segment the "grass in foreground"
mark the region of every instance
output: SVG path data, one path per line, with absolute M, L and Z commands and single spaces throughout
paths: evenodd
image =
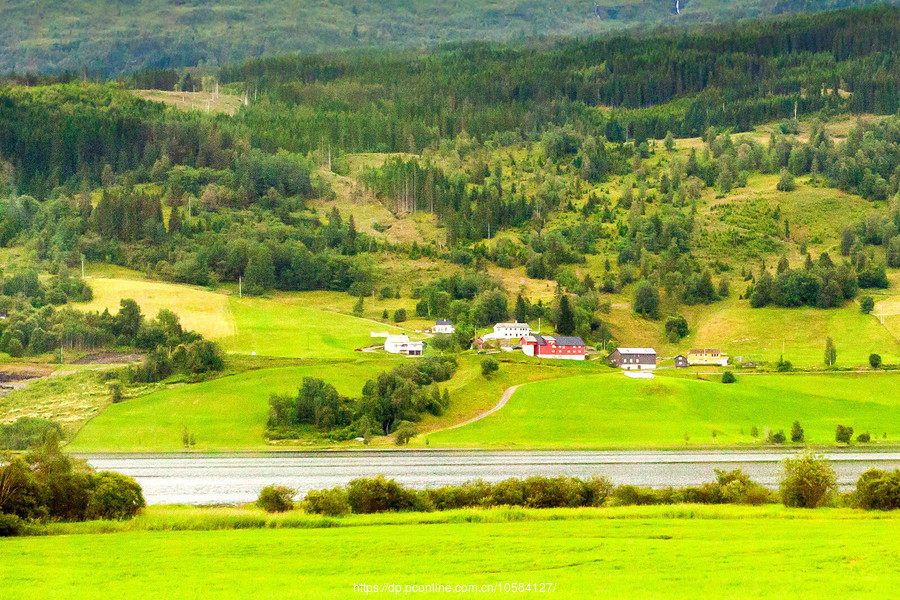
M 707 380 L 658 374 L 654 380 L 632 380 L 616 372 L 533 383 L 519 388 L 502 410 L 468 426 L 428 436 L 431 447 L 454 446 L 564 448 L 651 447 L 746 444 L 763 441 L 767 426 L 774 432 L 783 429 L 789 437 L 792 421 L 799 420 L 810 444 L 833 444 L 836 425 L 853 426 L 857 433 L 870 432 L 874 440 L 896 442 L 900 437 L 900 400 L 896 393 L 900 375 L 892 373 L 816 375 L 807 374 L 769 375 L 738 375 L 738 383 L 725 385 L 716 377 Z M 753 426 L 758 428 L 760 440 L 750 437 Z
M 239 513 L 271 520 L 271 529 L 196 531 L 149 531 L 143 528 L 107 535 L 97 533 L 0 540 L 0 579 L 16 599 L 54 598 L 138 597 L 146 599 L 213 598 L 344 598 L 354 595 L 354 583 L 414 585 L 433 583 L 477 585 L 529 582 L 555 583 L 555 596 L 566 598 L 694 598 L 701 597 L 758 598 L 789 585 L 793 598 L 889 596 L 900 582 L 895 563 L 897 513 L 875 514 L 846 510 L 801 511 L 778 508 L 677 506 L 606 509 L 454 511 L 441 515 L 392 514 L 323 521 L 315 529 L 289 529 L 291 519 L 310 518 L 302 515 L 267 517 L 252 509 L 214 509 L 212 520 Z M 197 518 L 205 509 L 166 508 L 152 509 L 132 523 Z M 484 597 L 484 593 L 468 592 L 453 597 Z

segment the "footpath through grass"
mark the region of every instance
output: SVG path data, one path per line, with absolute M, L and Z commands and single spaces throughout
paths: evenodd
M 784 430 L 789 439 L 791 424 L 798 419 L 805 431 L 807 444 L 833 444 L 836 425 L 852 426 L 857 433 L 870 432 L 875 443 L 900 441 L 900 373 L 738 375 L 737 383 L 725 385 L 715 375 L 707 380 L 658 373 L 654 380 L 636 380 L 625 377 L 621 372 L 611 372 L 538 382 L 520 387 L 502 410 L 468 426 L 429 435 L 430 447 L 461 446 L 503 448 L 553 448 L 670 447 L 690 445 L 725 445 L 761 443 L 767 427 L 773 431 Z M 756 427 L 760 438 L 751 437 L 752 428 Z
M 204 531 L 132 531 L 0 540 L 0 576 L 6 596 L 17 600 L 111 598 L 171 599 L 218 598 L 344 598 L 356 596 L 354 584 L 401 586 L 435 584 L 477 586 L 476 591 L 450 593 L 450 597 L 547 596 L 543 594 L 489 592 L 483 586 L 525 583 L 549 583 L 559 598 L 760 598 L 788 588 L 792 598 L 891 597 L 900 582 L 896 539 L 900 515 L 829 509 L 806 511 L 780 508 L 676 506 L 605 509 L 453 511 L 449 514 L 395 514 L 331 520 L 311 529 L 293 529 L 287 521 L 308 516 L 272 517 L 272 528 Z M 218 520 L 227 512 L 262 513 L 246 509 L 214 509 Z M 175 523 L 178 509 L 157 509 Z M 204 509 L 184 509 L 193 514 Z

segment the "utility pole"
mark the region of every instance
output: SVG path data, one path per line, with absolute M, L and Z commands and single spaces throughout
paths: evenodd
M 242 298 L 242 276 L 239 276 L 239 298 Z
M 84 279 L 85 277 L 84 260 L 84 256 L 82 253 L 81 258 L 81 278 Z

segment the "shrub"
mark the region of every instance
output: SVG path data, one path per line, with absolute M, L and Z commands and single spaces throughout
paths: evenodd
M 4 514 L 0 513 L 0 538 L 5 537 L 14 537 L 22 534 L 24 527 L 23 521 L 18 516 L 11 514 Z
M 779 432 L 773 433 L 770 432 L 767 438 L 767 442 L 771 444 L 781 444 L 785 443 L 786 439 L 785 432 L 782 430 L 777 431 Z
M 293 510 L 294 506 L 293 498 L 297 492 L 295 489 L 284 486 L 271 485 L 263 488 L 259 495 L 256 505 L 269 513 L 284 512 Z
M 596 507 L 601 506 L 606 503 L 607 499 L 613 495 L 614 487 L 610 480 L 605 477 L 593 476 L 582 482 L 583 489 L 582 494 L 584 506 L 592 506 Z
M 819 456 L 807 452 L 799 455 L 795 458 L 787 458 L 782 462 L 783 470 L 780 482 L 780 494 L 783 502 L 787 507 L 815 508 L 822 505 L 836 488 L 836 475 L 829 461 Z
M 659 293 L 657 288 L 652 285 L 648 281 L 644 280 L 639 282 L 635 289 L 633 304 L 633 308 L 634 312 L 654 320 L 659 318 Z
M 801 443 L 805 441 L 805 434 L 803 429 L 798 420 L 792 424 L 791 431 L 791 441 L 795 443 Z
M 872 353 L 869 358 L 869 362 L 870 366 L 874 369 L 879 369 L 882 365 L 882 359 L 880 355 Z
M 854 505 L 867 510 L 890 510 L 900 508 L 900 469 L 892 472 L 875 469 L 869 469 L 859 477 L 853 497 Z
M 779 180 L 776 186 L 777 190 L 785 192 L 795 191 L 796 185 L 793 175 L 786 169 L 782 169 Z
M 682 316 L 680 315 L 676 317 L 669 317 L 666 322 L 665 329 L 667 336 L 671 339 L 679 340 L 687 336 L 689 330 L 687 320 Z
M 583 489 L 581 481 L 575 478 L 563 476 L 549 477 L 534 476 L 525 479 L 525 487 L 526 505 L 533 508 L 544 508 L 577 507 L 583 505 L 582 493 Z
M 499 369 L 499 362 L 494 358 L 489 356 L 482 359 L 481 364 L 482 375 L 487 378 L 488 377 Z
M 739 469 L 728 472 L 716 469 L 715 471 L 717 480 L 714 485 L 718 488 L 721 503 L 760 505 L 772 502 L 774 497 L 772 492 L 760 484 L 751 480 L 749 476 Z
M 108 472 L 100 472 L 94 478 L 94 483 L 87 506 L 86 515 L 88 519 L 121 519 L 132 518 L 145 506 L 145 502 L 140 485 L 131 478 L 118 473 Z
M 408 444 L 410 439 L 418 435 L 418 429 L 414 423 L 402 420 L 395 433 L 395 445 L 403 445 Z
M 383 475 L 373 478 L 359 478 L 349 482 L 347 490 L 348 500 L 352 511 L 357 514 L 367 514 L 385 512 L 395 512 L 412 510 L 416 502 L 416 493 L 404 488 L 393 479 L 386 479 Z
M 776 364 L 776 371 L 781 372 L 787 372 L 792 370 L 792 362 L 784 360 L 783 356 L 781 356 Z
M 313 490 L 308 492 L 304 500 L 304 509 L 308 512 L 316 514 L 321 514 L 329 516 L 342 516 L 350 513 L 350 506 L 346 489 L 339 487 L 317 491 Z
M 722 376 L 722 383 L 727 384 L 735 383 L 736 379 L 731 371 L 725 371 Z
M 871 441 L 871 437 L 869 433 L 867 431 L 866 433 L 862 433 L 857 436 L 857 442 L 862 443 L 868 443 Z
M 870 296 L 867 295 L 862 297 L 860 301 L 860 307 L 862 312 L 867 314 L 871 313 L 874 309 L 874 299 Z
M 614 490 L 612 498 L 612 504 L 616 506 L 641 505 L 650 505 L 658 503 L 656 495 L 652 489 L 640 488 L 630 485 L 621 485 Z
M 397 323 L 403 322 L 407 320 L 407 314 L 405 308 L 400 308 L 394 311 L 393 320 L 396 324 Z
M 111 402 L 114 404 L 121 402 L 123 398 L 122 391 L 122 387 L 120 383 L 116 382 L 109 385 L 111 398 Z
M 844 426 L 839 424 L 836 428 L 835 442 L 849 444 L 852 438 L 853 432 L 853 428 Z
M 25 450 L 43 444 L 52 433 L 61 438 L 63 433 L 59 424 L 45 419 L 30 417 L 21 417 L 14 422 L 7 425 L 0 425 L 0 448 L 10 450 Z

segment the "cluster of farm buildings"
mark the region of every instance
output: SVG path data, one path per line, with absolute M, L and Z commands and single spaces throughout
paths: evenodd
M 575 336 L 555 336 L 541 335 L 532 331 L 529 324 L 517 322 L 495 323 L 493 331 L 478 337 L 473 345 L 482 349 L 493 343 L 504 344 L 511 349 L 521 349 L 525 355 L 541 358 L 577 360 L 585 360 L 587 356 L 586 346 L 582 338 Z M 607 356 L 607 361 L 614 366 L 630 371 L 643 371 L 655 369 L 660 361 L 654 348 L 633 348 L 619 347 Z M 729 357 L 717 348 L 690 349 L 687 355 L 674 356 L 675 368 L 692 366 L 727 366 Z M 385 337 L 384 350 L 390 353 L 412 356 L 422 356 L 426 344 L 424 341 L 411 341 L 406 334 L 380 334 L 372 333 L 373 337 Z M 451 321 L 437 320 L 430 333 L 451 334 L 456 330 Z

